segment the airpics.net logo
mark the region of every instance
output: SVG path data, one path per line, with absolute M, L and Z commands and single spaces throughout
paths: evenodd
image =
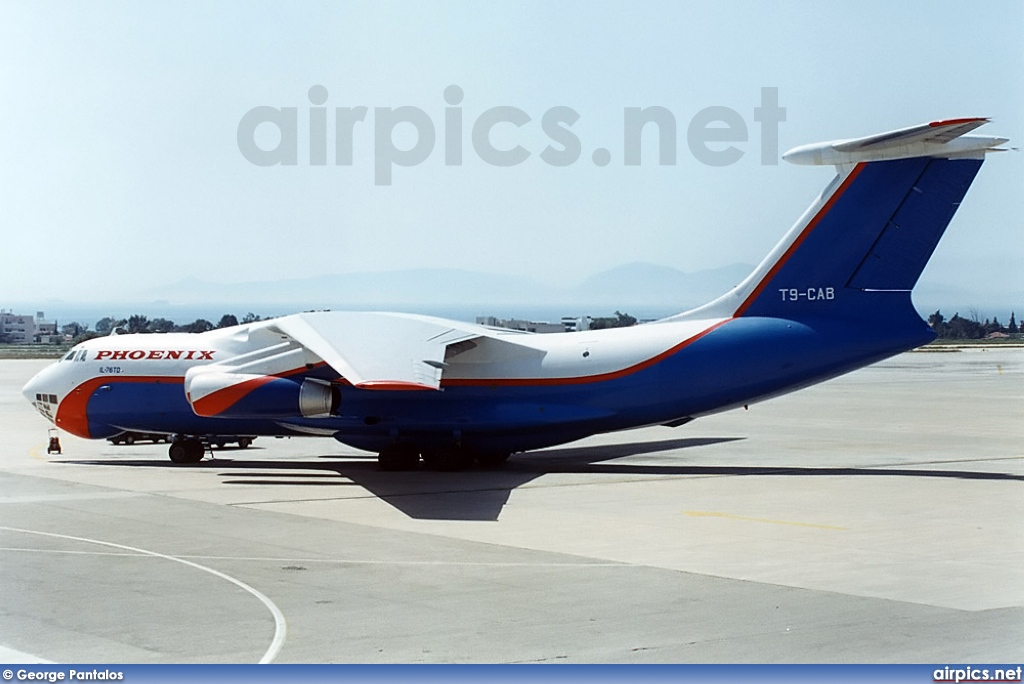
M 436 148 L 439 128 L 427 112 L 416 106 L 374 107 L 371 118 L 368 106 L 338 106 L 333 110 L 334 166 L 350 166 L 369 161 L 356 158 L 354 141 L 359 137 L 373 135 L 372 160 L 375 186 L 392 185 L 394 167 L 415 167 L 430 158 Z M 529 113 L 515 106 L 495 106 L 476 113 L 464 111 L 464 89 L 452 84 L 443 90 L 444 110 L 440 128 L 445 166 L 462 166 L 465 155 L 465 132 L 468 127 L 471 150 L 483 163 L 496 167 L 513 167 L 529 161 L 535 153 L 521 144 L 496 145 L 493 139 L 497 130 L 503 137 L 537 123 Z M 299 107 L 257 106 L 244 113 L 237 126 L 237 146 L 243 157 L 255 166 L 296 166 L 299 158 Z M 710 106 L 699 110 L 686 123 L 686 144 L 690 154 L 699 162 L 711 166 L 726 166 L 736 163 L 747 151 L 736 145 L 748 142 L 748 124 L 741 114 L 726 106 Z M 677 119 L 665 106 L 623 107 L 621 162 L 624 166 L 641 166 L 643 134 L 657 134 L 657 163 L 662 166 L 675 166 L 677 158 Z M 555 167 L 569 167 L 580 161 L 585 147 L 572 128 L 582 117 L 572 106 L 553 106 L 543 113 L 538 124 L 550 142 L 535 155 L 545 164 Z M 778 104 L 778 87 L 761 87 L 760 103 L 753 107 L 753 122 L 760 127 L 760 164 L 778 164 L 778 124 L 786 120 L 786 109 Z M 308 89 L 308 157 L 310 166 L 328 166 L 328 89 L 320 84 Z M 601 168 L 613 162 L 613 152 L 605 147 L 597 147 L 589 153 L 591 163 Z M 396 132 L 401 142 L 407 145 L 396 144 Z

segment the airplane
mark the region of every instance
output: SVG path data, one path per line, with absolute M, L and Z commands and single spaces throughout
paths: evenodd
M 103 439 L 128 431 L 173 435 L 168 455 L 175 464 L 197 464 L 216 435 L 323 436 L 375 453 L 382 470 L 459 470 L 500 465 L 512 454 L 574 441 L 591 435 L 651 425 L 681 426 L 699 417 L 758 402 L 818 383 L 928 343 L 936 336 L 913 307 L 910 293 L 988 153 L 1008 139 L 967 134 L 989 120 L 976 117 L 936 121 L 875 135 L 796 147 L 782 156 L 792 164 L 835 165 L 837 175 L 752 273 L 728 293 L 696 309 L 634 327 L 578 332 L 531 334 L 421 315 L 381 312 L 306 312 L 202 333 L 122 334 L 84 341 L 24 385 L 23 394 L 56 427 L 82 438 Z

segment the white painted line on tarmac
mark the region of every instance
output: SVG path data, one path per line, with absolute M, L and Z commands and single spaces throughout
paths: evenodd
M 94 539 L 4 526 L 0 526 L 0 530 L 100 545 L 176 562 L 206 572 L 231 583 L 251 594 L 263 603 L 273 615 L 275 623 L 275 632 L 272 642 L 260 660 L 260 664 L 270 663 L 276 658 L 284 644 L 287 634 L 287 623 L 283 614 L 271 599 L 253 587 L 238 579 L 214 569 L 185 559 L 135 547 Z
M 625 567 L 632 567 L 635 565 L 623 562 L 521 562 L 454 561 L 438 560 L 406 560 L 336 559 L 253 557 L 210 556 L 190 556 L 183 557 L 211 560 L 266 562 L 311 563 L 367 565 L 425 566 L 466 567 L 517 567 L 562 568 Z

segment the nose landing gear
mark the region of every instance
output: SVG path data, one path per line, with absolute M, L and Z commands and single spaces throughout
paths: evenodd
M 60 455 L 62 452 L 59 437 L 56 428 L 51 428 L 48 432 L 49 436 L 47 450 L 47 454 L 56 454 Z

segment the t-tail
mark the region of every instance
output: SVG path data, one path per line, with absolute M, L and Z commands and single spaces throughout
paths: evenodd
M 996 150 L 1007 139 L 964 135 L 989 121 L 983 117 L 939 121 L 857 139 L 835 141 L 798 147 L 782 155 L 785 160 L 795 164 L 836 165 L 837 175 L 777 246 L 746 280 L 721 298 L 676 318 L 723 316 L 732 318 L 763 317 L 811 323 L 827 319 L 870 325 L 889 337 L 893 353 L 925 344 L 934 336 L 911 305 L 911 292 L 980 167 L 987 152 Z

